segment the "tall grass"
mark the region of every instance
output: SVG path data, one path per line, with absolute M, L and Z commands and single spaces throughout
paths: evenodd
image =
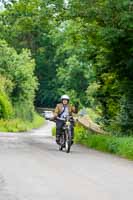
M 112 153 L 129 159 L 133 160 L 133 137 L 120 137 L 108 135 L 103 135 L 97 134 L 85 129 L 84 127 L 78 125 L 78 126 L 75 127 L 75 143 L 79 143 L 84 145 L 90 148 L 92 148 L 100 151 Z
M 33 120 L 32 121 L 24 120 L 23 120 L 19 118 L 6 120 L 2 119 L 0 121 L 0 131 L 5 132 L 21 132 L 31 130 L 33 128 L 37 128 L 44 124 L 44 118 L 43 118 L 38 114 L 34 112 L 33 116 Z

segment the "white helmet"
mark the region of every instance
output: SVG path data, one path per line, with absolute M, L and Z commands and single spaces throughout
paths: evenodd
M 68 95 L 62 95 L 61 98 L 61 100 L 68 100 L 69 102 L 70 99 Z

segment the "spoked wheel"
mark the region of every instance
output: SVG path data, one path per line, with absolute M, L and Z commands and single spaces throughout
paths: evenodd
M 67 132 L 66 134 L 66 138 L 65 145 L 65 149 L 66 153 L 69 153 L 70 152 L 71 144 L 71 134 L 70 136 Z
M 69 142 L 67 141 L 66 140 L 65 147 L 66 153 L 69 153 L 70 152 L 70 148 L 71 146 Z

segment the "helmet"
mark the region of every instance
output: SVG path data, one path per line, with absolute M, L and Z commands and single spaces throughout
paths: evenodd
M 68 95 L 62 95 L 61 98 L 61 100 L 68 100 L 69 102 L 70 99 Z

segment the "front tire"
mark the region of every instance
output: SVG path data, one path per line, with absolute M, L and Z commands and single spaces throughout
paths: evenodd
M 65 147 L 66 153 L 69 153 L 70 152 L 71 144 L 71 133 L 70 135 L 69 130 L 65 130 L 68 132 L 66 132 L 66 136 Z
M 69 153 L 70 151 L 71 146 L 69 142 L 67 141 L 66 140 L 65 149 L 66 149 L 66 153 Z

